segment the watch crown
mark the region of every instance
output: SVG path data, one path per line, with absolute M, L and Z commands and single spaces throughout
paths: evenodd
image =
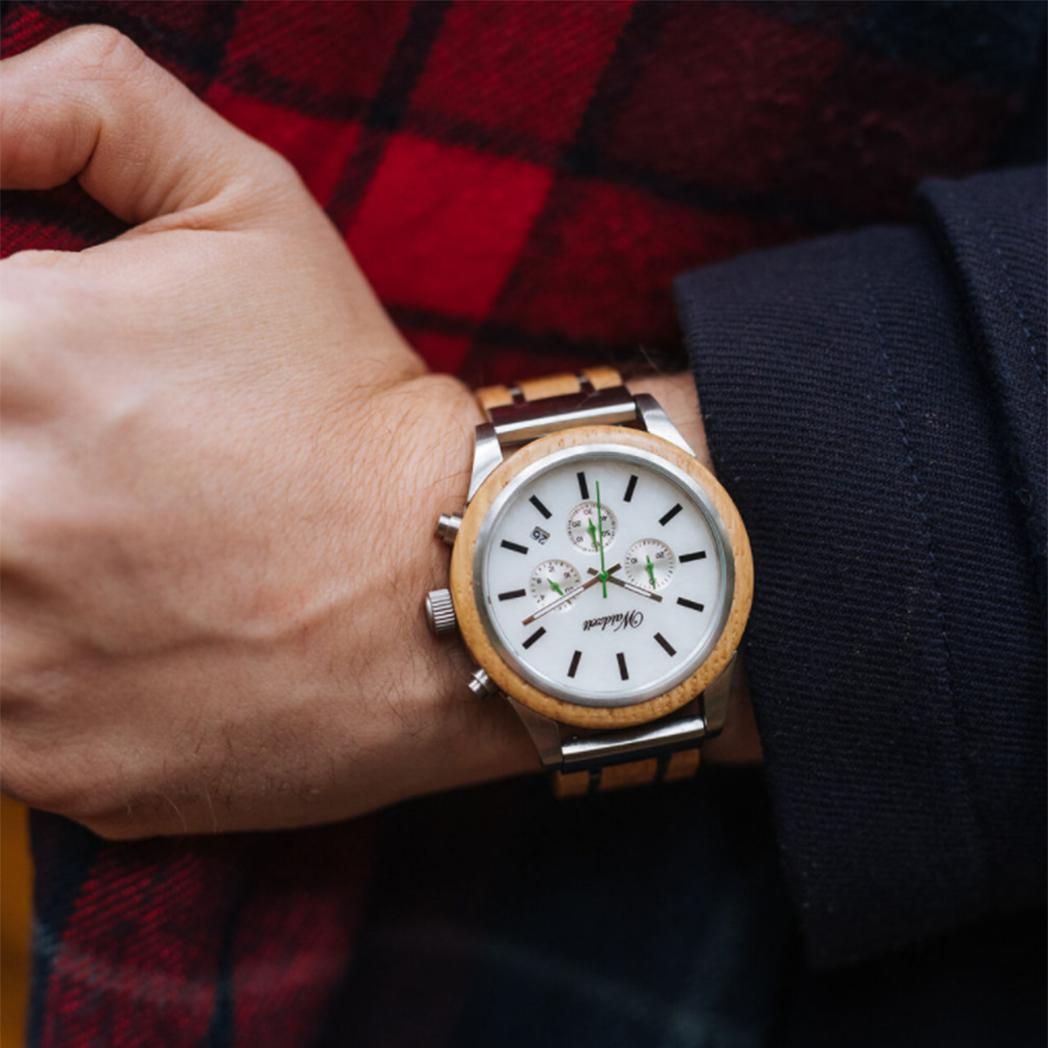
M 449 545 L 453 545 L 458 534 L 462 521 L 462 517 L 458 514 L 442 514 L 439 516 L 435 531 L 436 535 Z
M 427 623 L 432 633 L 438 637 L 454 632 L 457 628 L 457 619 L 450 592 L 445 587 L 431 591 L 426 595 L 424 604 Z
M 470 691 L 479 698 L 489 696 L 495 693 L 497 689 L 494 682 L 483 668 L 478 667 L 474 672 L 467 684 Z

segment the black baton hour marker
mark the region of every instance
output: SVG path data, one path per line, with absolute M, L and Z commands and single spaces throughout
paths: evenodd
M 681 504 L 677 503 L 660 518 L 659 521 L 660 525 L 664 526 L 680 512 L 682 508 Z
M 617 657 L 619 672 L 622 680 L 629 680 L 629 674 L 624 653 L 618 652 L 616 657 Z
M 540 512 L 544 518 L 549 519 L 551 515 L 551 513 L 538 497 L 537 495 L 532 495 L 529 500 L 532 505 Z
M 676 649 L 665 639 L 661 633 L 657 632 L 654 636 L 654 638 L 658 643 L 666 652 L 668 655 L 673 656 L 676 654 Z
M 498 594 L 498 599 L 501 601 L 513 600 L 525 596 L 527 592 L 523 589 L 503 592 Z
M 582 651 L 575 650 L 571 660 L 567 676 L 574 679 L 582 656 Z
M 623 499 L 624 502 L 630 503 L 637 483 L 638 477 L 635 475 L 630 475 L 626 490 Z
M 502 540 L 501 545 L 504 548 L 514 552 L 526 555 L 528 552 L 528 548 L 508 540 Z
M 681 563 L 685 563 L 698 560 L 705 559 L 707 555 L 706 551 L 698 551 L 689 554 L 681 555 L 679 559 Z
M 676 602 L 680 605 L 700 612 L 704 610 L 704 605 L 699 602 L 693 601 L 687 598 L 679 597 Z
M 546 633 L 545 627 L 541 627 L 523 642 L 523 648 L 528 649 Z
M 589 498 L 589 491 L 586 476 L 584 472 L 581 471 L 576 474 L 581 495 L 584 500 Z

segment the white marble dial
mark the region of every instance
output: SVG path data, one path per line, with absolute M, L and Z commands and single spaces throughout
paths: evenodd
M 491 638 L 518 672 L 546 693 L 585 705 L 626 705 L 666 692 L 694 671 L 711 648 L 723 624 L 730 577 L 718 520 L 687 477 L 637 451 L 583 449 L 541 464 L 514 483 L 493 507 L 477 551 L 478 590 Z

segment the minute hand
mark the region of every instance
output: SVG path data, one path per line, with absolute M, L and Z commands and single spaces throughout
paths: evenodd
M 598 583 L 602 581 L 602 576 L 598 574 L 568 591 L 561 597 L 537 610 L 522 621 L 522 625 L 528 625 L 571 600 Z M 621 564 L 616 564 L 605 573 L 608 577 L 621 568 Z
M 599 481 L 596 481 L 596 498 L 597 518 L 599 538 L 599 549 L 601 570 L 600 579 L 602 586 L 602 593 L 604 598 L 607 599 L 607 585 L 608 573 L 605 567 L 605 550 L 603 530 L 603 513 L 601 504 L 600 485 Z

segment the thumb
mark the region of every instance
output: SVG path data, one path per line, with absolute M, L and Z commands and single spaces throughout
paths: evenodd
M 77 177 L 84 189 L 110 211 L 132 224 L 208 202 L 231 184 L 286 182 L 291 168 L 277 153 L 230 125 L 118 31 L 104 26 L 82 26 L 58 34 L 39 46 L 0 63 L 0 187 L 15 189 L 46 189 Z

